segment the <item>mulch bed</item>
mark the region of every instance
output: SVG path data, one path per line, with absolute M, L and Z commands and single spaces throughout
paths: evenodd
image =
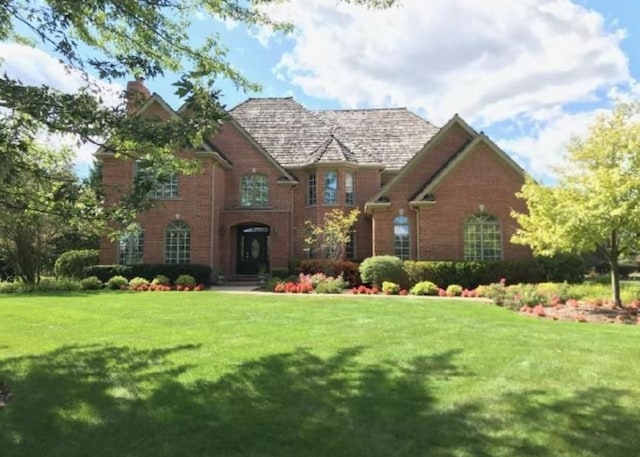
M 9 402 L 11 401 L 12 395 L 8 387 L 4 382 L 0 381 L 0 409 L 8 405 Z
M 563 304 L 558 304 L 551 306 L 522 307 L 519 312 L 524 315 L 554 320 L 573 321 L 587 323 L 606 323 L 636 325 L 640 324 L 638 310 L 637 306 L 617 307 L 610 303 L 592 303 L 578 302 L 574 300 Z

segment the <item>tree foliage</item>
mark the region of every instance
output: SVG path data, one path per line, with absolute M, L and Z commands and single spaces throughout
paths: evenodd
M 559 171 L 559 183 L 553 187 L 543 186 L 528 178 L 519 195 L 527 201 L 528 213 L 513 213 L 521 226 L 511 240 L 516 243 L 529 245 L 536 254 L 551 255 L 557 252 L 591 252 L 598 250 L 607 260 L 611 268 L 612 294 L 615 303 L 620 305 L 620 296 L 618 263 L 620 258 L 636 252 L 640 246 L 640 122 L 638 118 L 640 107 L 636 104 L 619 104 L 611 114 L 599 116 L 591 127 L 589 136 L 585 139 L 575 138 L 571 141 L 566 165 Z
M 337 208 L 325 213 L 322 224 L 314 224 L 310 221 L 305 221 L 306 236 L 304 241 L 305 247 L 326 258 L 333 260 L 339 260 L 345 257 L 347 243 L 350 241 L 351 232 L 360 214 L 359 209 L 352 209 L 347 215 L 340 209 Z

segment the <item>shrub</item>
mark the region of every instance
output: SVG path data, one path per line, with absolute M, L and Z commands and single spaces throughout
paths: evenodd
M 162 274 L 158 274 L 152 281 L 151 283 L 154 285 L 162 285 L 167 286 L 171 284 L 170 279 L 166 276 Z
M 115 275 L 110 278 L 106 281 L 106 284 L 109 289 L 115 290 L 119 290 L 123 288 L 124 285 L 124 287 L 128 287 L 129 282 L 128 281 L 124 276 L 119 275 Z
M 546 281 L 557 282 L 580 283 L 583 282 L 586 271 L 586 267 L 583 259 L 580 255 L 563 253 L 557 254 L 551 257 L 538 257 L 537 260 L 544 270 Z
M 372 284 L 376 286 L 380 287 L 384 281 L 396 282 L 400 284 L 407 281 L 404 270 L 402 260 L 397 257 L 388 255 L 370 257 L 364 260 L 360 265 L 359 269 L 361 278 L 364 283 Z
M 130 280 L 129 281 L 129 288 L 132 289 L 137 289 L 141 287 L 141 286 L 145 286 L 145 287 L 149 285 L 149 281 L 147 279 L 140 277 L 135 277 Z
M 323 293 L 338 294 L 342 292 L 348 285 L 346 281 L 341 276 L 333 277 L 329 276 L 320 281 L 314 289 L 315 293 Z
M 7 294 L 12 293 L 19 293 L 24 291 L 25 286 L 22 281 L 0 281 L 0 293 L 5 293 Z
M 311 275 L 318 273 L 323 273 L 329 276 L 337 276 L 342 275 L 344 279 L 351 286 L 355 285 L 360 283 L 360 276 L 358 270 L 358 264 L 350 261 L 340 260 L 318 259 L 308 259 L 300 262 L 300 263 L 296 268 L 296 272 Z
M 59 279 L 49 278 L 43 278 L 40 282 L 34 285 L 25 286 L 24 292 L 72 292 L 81 290 L 81 285 L 79 281 L 66 278 Z
M 438 289 L 437 285 L 430 281 L 421 281 L 412 287 L 409 292 L 412 295 L 438 295 Z
M 196 281 L 194 277 L 190 275 L 186 274 L 183 274 L 178 277 L 175 281 L 176 286 L 188 287 L 192 287 L 196 285 Z
M 396 283 L 388 281 L 383 281 L 382 286 L 382 292 L 385 294 L 389 295 L 393 295 L 398 294 L 400 290 L 400 286 Z
M 91 266 L 97 264 L 99 260 L 99 254 L 97 250 L 71 250 L 60 255 L 57 259 L 54 265 L 54 272 L 56 277 L 63 278 L 80 279 L 84 277 L 83 271 L 85 267 Z
M 449 296 L 458 296 L 462 295 L 463 289 L 463 287 L 459 285 L 455 284 L 451 284 L 447 287 L 446 291 L 446 295 Z
M 127 280 L 134 277 L 131 273 L 131 266 L 123 265 L 115 264 L 117 265 L 94 265 L 83 268 L 83 277 L 95 276 L 106 284 L 112 277 L 119 276 L 123 277 Z
M 175 283 L 175 281 L 180 275 L 185 274 L 191 275 L 197 282 L 207 286 L 211 284 L 211 267 L 206 265 L 190 264 L 137 264 L 135 265 L 93 265 L 84 269 L 84 276 L 96 276 L 105 283 L 111 276 L 120 275 L 130 279 L 135 277 L 154 278 L 159 275 L 167 276 L 171 282 Z
M 284 283 L 283 279 L 276 277 L 271 277 L 266 281 L 265 288 L 268 291 L 275 291 L 277 285 L 281 283 Z
M 288 268 L 284 267 L 275 267 L 277 268 L 272 268 L 270 274 L 271 278 L 285 279 L 290 275 L 289 270 Z
M 103 285 L 102 281 L 93 275 L 92 277 L 88 277 L 83 279 L 80 281 L 81 287 L 84 290 L 97 290 L 102 289 Z

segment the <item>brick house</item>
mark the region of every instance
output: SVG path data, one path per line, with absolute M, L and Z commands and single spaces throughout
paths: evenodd
M 517 260 L 531 257 L 529 249 L 509 243 L 516 224 L 510 215 L 511 210 L 525 211 L 524 203 L 514 196 L 524 182 L 524 171 L 483 133 L 478 133 L 456 114 L 440 129 L 404 108 L 311 111 L 290 98 L 258 98 L 245 101 L 229 111 L 230 119 L 223 124 L 216 135 L 196 150 L 182 153 L 200 162 L 202 173 L 175 177 L 154 191 L 158 205 L 139 215 L 140 232 L 123 237 L 119 243 L 103 239 L 100 248 L 100 263 L 195 263 L 209 265 L 216 271 L 223 270 L 230 276 L 253 275 L 264 269 L 287 266 L 289 262 L 310 256 L 304 247 L 302 226 L 308 220 L 321 224 L 325 213 L 333 208 L 362 210 L 347 250 L 349 258 L 362 259 L 372 255 L 391 254 L 406 259 L 439 260 Z M 100 150 L 95 155 L 103 163 L 103 181 L 107 205 L 134 182 L 135 162 L 114 158 L 111 154 Z M 179 115 L 157 94 L 150 94 L 140 81 L 129 83 L 129 93 L 137 92 L 144 100 L 137 114 L 164 118 Z

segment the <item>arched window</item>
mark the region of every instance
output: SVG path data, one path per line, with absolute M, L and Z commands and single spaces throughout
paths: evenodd
M 464 254 L 465 260 L 476 261 L 488 261 L 501 260 L 502 256 L 501 230 L 499 221 L 495 216 L 479 213 L 466 218 L 464 225 Z
M 144 232 L 139 224 L 134 224 L 129 230 L 120 237 L 119 244 L 119 263 L 128 265 L 131 264 L 137 264 L 142 263 L 143 259 L 144 237 Z
M 170 264 L 186 264 L 190 263 L 190 226 L 183 221 L 176 220 L 170 223 L 165 230 L 165 263 Z
M 409 225 L 409 217 L 402 215 L 400 215 L 394 218 L 394 255 L 403 260 L 407 260 L 410 256 L 409 247 L 409 236 L 410 232 Z
M 251 175 L 245 175 L 242 177 L 241 188 L 241 206 L 254 207 L 263 207 L 268 206 L 269 201 L 268 194 L 268 188 L 267 177 L 264 175 L 253 174 Z

